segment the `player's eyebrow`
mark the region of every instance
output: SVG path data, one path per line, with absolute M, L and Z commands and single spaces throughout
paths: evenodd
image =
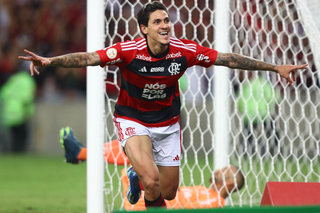
M 157 18 L 151 21 L 155 22 L 157 21 L 161 21 L 164 20 L 162 21 L 169 20 L 170 20 L 168 16 L 162 19 L 160 18 Z

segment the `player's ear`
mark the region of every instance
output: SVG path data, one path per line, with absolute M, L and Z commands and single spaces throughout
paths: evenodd
M 141 31 L 144 35 L 148 34 L 148 29 L 145 25 L 141 24 L 140 27 Z

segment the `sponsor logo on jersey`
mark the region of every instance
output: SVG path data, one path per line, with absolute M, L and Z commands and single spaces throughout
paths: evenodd
M 164 72 L 164 67 L 153 67 L 155 68 L 151 68 L 150 72 Z
M 210 59 L 209 56 L 204 55 L 202 54 L 198 54 L 196 58 L 197 60 L 207 62 L 205 63 L 210 63 Z
M 171 74 L 172 75 L 178 75 L 180 72 L 181 63 L 172 62 L 168 69 L 168 70 Z
M 137 71 L 141 72 L 147 72 L 147 70 L 145 66 Z
M 152 61 L 152 57 L 150 56 L 146 57 L 148 56 L 137 54 L 136 57 L 136 59 L 147 61 Z
M 106 55 L 107 55 L 109 59 L 115 59 L 117 56 L 117 50 L 115 48 L 111 48 L 107 50 Z
M 119 58 L 118 59 L 110 61 L 107 62 L 106 65 L 111 65 L 122 62 L 123 60 Z
M 168 59 L 182 57 L 182 56 L 181 52 L 176 52 L 178 53 L 174 53 L 168 54 L 166 55 L 166 59 Z
M 143 90 L 142 97 L 148 99 L 148 100 L 157 99 L 162 99 L 166 98 L 166 93 L 164 93 L 164 89 L 166 88 L 166 84 L 159 84 L 158 82 L 154 84 L 145 84 L 145 86 Z

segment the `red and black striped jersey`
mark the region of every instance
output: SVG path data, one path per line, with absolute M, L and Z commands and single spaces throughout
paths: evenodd
M 178 79 L 182 76 L 187 68 L 195 65 L 199 65 L 205 67 L 210 67 L 215 62 L 217 55 L 217 51 L 200 45 L 193 41 L 171 37 L 169 47 L 162 55 L 154 55 L 149 49 L 145 38 L 141 38 L 130 41 L 122 42 L 117 43 L 109 47 L 97 51 L 101 60 L 101 67 L 108 65 L 114 65 L 119 67 L 121 71 L 121 84 L 117 102 L 114 113 L 115 117 L 123 118 L 135 121 L 149 127 L 158 127 L 171 125 L 177 122 L 180 116 L 180 100 Z

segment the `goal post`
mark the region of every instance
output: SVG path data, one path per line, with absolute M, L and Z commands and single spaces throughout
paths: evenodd
M 215 106 L 214 117 L 214 146 L 215 150 L 214 157 L 214 169 L 218 169 L 228 165 L 228 143 L 221 143 L 221 141 L 229 141 L 229 133 L 228 129 L 229 125 L 230 102 L 229 91 L 229 74 L 230 76 L 229 68 L 221 66 L 214 68 L 215 75 L 214 82 L 214 102 Z M 215 44 L 214 48 L 218 51 L 226 53 L 230 52 L 229 31 L 230 21 L 229 4 L 229 0 L 223 1 L 215 1 L 215 4 L 214 4 L 216 12 L 215 16 L 215 20 L 220 20 L 215 22 L 216 27 L 215 34 Z
M 319 57 L 319 39 L 313 35 L 318 35 L 315 28 L 319 23 L 312 25 L 307 16 L 311 14 L 301 4 L 307 2 L 311 5 L 317 5 L 317 0 L 279 0 L 275 1 L 247 0 L 219 1 L 207 0 L 159 0 L 167 6 L 173 27 L 173 33 L 177 38 L 190 39 L 202 45 L 224 52 L 232 52 L 275 64 L 301 64 L 308 63 L 308 69 L 297 72 L 296 86 L 290 86 L 274 72 L 259 72 L 244 70 L 235 70 L 214 66 L 209 68 L 195 67 L 189 68 L 181 79 L 181 100 L 182 160 L 180 172 L 180 186 L 202 185 L 210 188 L 209 180 L 214 170 L 227 164 L 233 164 L 241 169 L 246 181 L 243 189 L 229 196 L 227 206 L 259 206 L 266 181 L 320 182 L 320 144 L 320 120 Z M 99 0 L 92 12 L 88 14 L 88 26 L 101 29 L 93 35 L 93 29 L 88 32 L 88 42 L 95 40 L 99 45 L 87 49 L 93 51 L 119 42 L 142 37 L 136 21 L 136 15 L 139 9 L 150 0 L 103 0 Z M 96 90 L 95 95 L 101 96 L 101 88 L 106 88 L 104 101 L 99 101 L 100 106 L 88 106 L 88 135 L 101 130 L 100 122 L 96 130 L 93 124 L 89 130 L 89 111 L 93 110 L 102 117 L 97 120 L 104 119 L 104 142 L 111 141 L 117 138 L 116 129 L 112 123 L 113 112 L 119 90 L 120 80 L 120 72 L 117 67 L 109 66 L 104 69 L 104 75 L 95 71 L 87 71 L 99 75 L 99 84 L 88 79 L 88 91 L 91 83 Z M 90 203 L 110 213 L 115 209 L 124 209 L 124 199 L 121 181 L 121 170 L 129 166 L 105 163 L 105 171 L 96 175 L 105 175 L 104 188 L 96 191 L 99 195 L 104 190 L 104 203 Z M 88 164 L 88 171 L 100 172 L 102 137 L 100 132 L 97 140 L 88 136 L 88 160 L 96 158 L 97 165 Z M 88 187 L 95 188 L 97 181 L 88 177 Z M 92 198 L 98 195 L 93 192 L 90 196 L 88 188 L 88 202 L 96 202 Z M 101 6 L 104 15 L 97 15 Z M 88 10 L 93 1 L 87 1 Z M 100 86 L 101 80 L 105 77 L 106 81 Z M 100 18 L 105 23 L 101 28 Z M 100 33 L 105 36 L 101 42 Z M 311 17 L 320 15 L 316 13 Z M 101 187 L 100 178 L 98 184 Z
M 104 185 L 104 155 L 103 144 L 105 141 L 105 125 L 104 121 L 105 109 L 105 100 L 104 96 L 105 92 L 104 77 L 104 72 L 102 68 L 98 67 L 87 67 L 87 213 L 101 213 L 105 212 Z M 104 47 L 104 42 L 105 38 L 104 34 L 104 0 L 87 0 L 87 51 L 90 52 L 95 51 Z

